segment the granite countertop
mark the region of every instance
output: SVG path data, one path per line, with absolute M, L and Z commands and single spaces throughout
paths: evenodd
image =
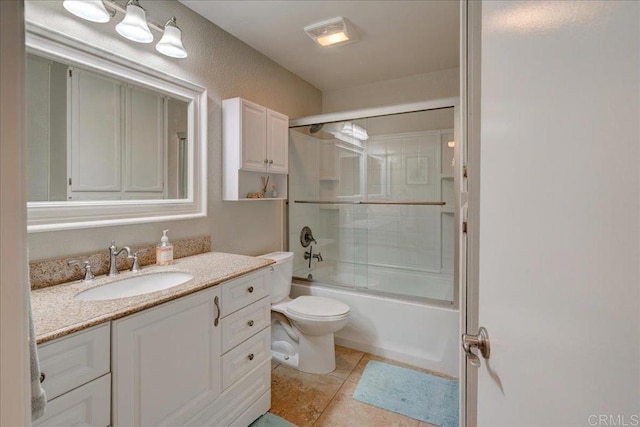
M 116 277 L 101 276 L 90 282 L 75 282 L 57 285 L 31 291 L 33 317 L 37 342 L 39 344 L 103 323 L 123 317 L 163 303 L 216 285 L 220 283 L 257 270 L 274 263 L 270 260 L 246 256 L 214 252 L 177 259 L 171 266 L 158 266 L 154 265 L 143 267 L 140 272 L 134 273 L 123 271 Z M 130 277 L 145 275 L 166 271 L 187 272 L 194 278 L 183 284 L 163 290 L 136 296 L 102 301 L 82 301 L 74 299 L 75 295 L 88 289 Z

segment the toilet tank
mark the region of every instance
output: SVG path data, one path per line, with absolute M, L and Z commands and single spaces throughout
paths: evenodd
M 290 292 L 293 272 L 293 260 L 294 254 L 291 252 L 274 252 L 259 256 L 259 258 L 271 259 L 277 263 L 270 266 L 273 267 L 273 271 L 268 275 L 268 284 L 272 304 L 279 302 L 287 298 Z

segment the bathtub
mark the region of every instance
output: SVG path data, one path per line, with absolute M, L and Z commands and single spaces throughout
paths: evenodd
M 349 322 L 345 328 L 335 334 L 336 344 L 439 372 L 455 377 L 459 377 L 459 339 L 460 333 L 458 309 L 435 306 L 422 301 L 397 298 L 392 296 L 372 293 L 359 289 L 334 286 L 316 281 L 312 282 L 294 279 L 292 285 L 291 296 L 313 295 L 333 298 L 349 305 L 351 309 Z

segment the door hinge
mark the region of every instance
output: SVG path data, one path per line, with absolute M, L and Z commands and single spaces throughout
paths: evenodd
M 72 76 L 72 70 L 70 69 L 68 69 L 68 77 L 71 78 Z
M 463 169 L 463 177 L 466 178 L 468 177 L 467 166 L 464 166 Z
M 69 178 L 68 181 L 68 185 L 71 186 L 72 184 L 72 178 Z
M 467 221 L 463 221 L 462 226 L 462 231 L 463 233 L 467 233 Z

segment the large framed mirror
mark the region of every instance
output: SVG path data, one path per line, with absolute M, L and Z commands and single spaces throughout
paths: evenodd
M 182 219 L 206 216 L 206 181 L 207 95 L 205 89 L 189 82 L 170 76 L 34 24 L 27 22 L 26 45 L 27 52 L 26 81 L 27 185 L 28 232 L 35 232 Z

